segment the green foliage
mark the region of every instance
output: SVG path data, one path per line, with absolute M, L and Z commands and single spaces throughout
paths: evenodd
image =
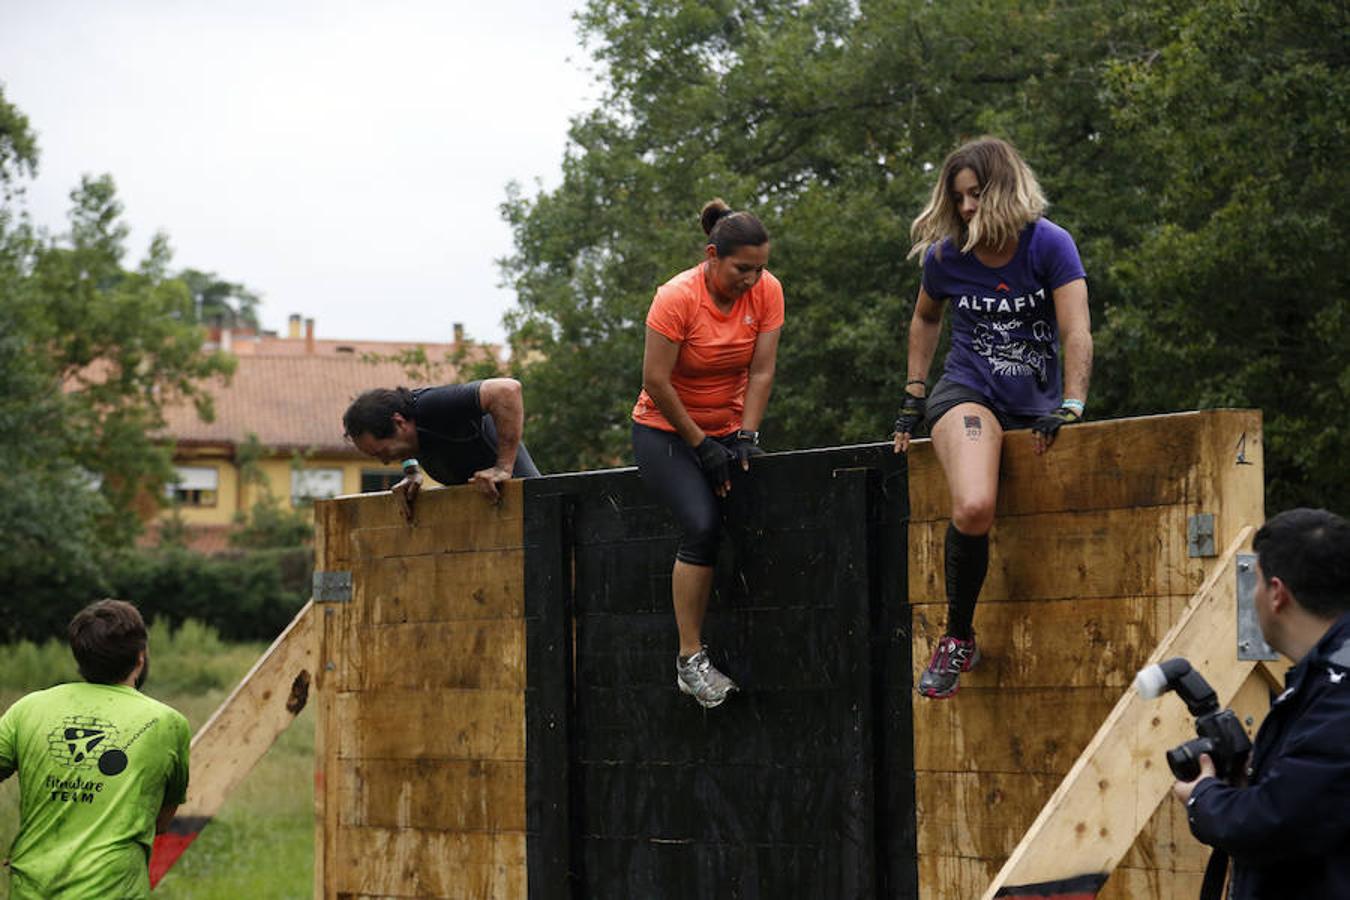
M 212 272 L 203 272 L 190 268 L 179 271 L 177 278 L 187 287 L 195 313 L 195 321 L 200 324 L 233 329 L 244 328 L 256 330 L 260 328 L 257 312 L 261 297 L 243 285 L 226 281 Z
M 1194 406 L 1260 406 L 1265 412 L 1267 495 L 1271 510 L 1302 504 L 1350 508 L 1350 488 L 1340 474 L 1350 442 L 1342 408 L 1350 389 L 1350 284 L 1343 262 L 1350 251 L 1345 222 L 1350 215 L 1350 181 L 1344 160 L 1350 136 L 1350 77 L 1347 73 L 1350 16 L 1343 5 L 1304 0 L 1288 3 L 1217 0 L 1195 4 L 1156 0 L 1138 10 L 1162 36 L 1154 55 L 1116 63 L 1109 82 L 1122 99 L 1115 112 L 1122 130 L 1152 162 L 1155 208 L 1139 241 L 1125 248 L 1108 271 L 1127 301 L 1110 313 L 1103 331 L 1104 357 L 1118 376 L 1104 385 L 1122 411 L 1141 411 Z
M 225 640 L 271 640 L 285 627 L 308 599 L 312 569 L 312 550 L 304 546 L 249 550 L 209 557 L 178 548 L 126 553 L 119 557 L 110 575 L 117 595 L 136 603 L 148 619 L 178 625 L 191 618 L 214 628 Z
M 405 348 L 388 353 L 362 353 L 361 360 L 371 364 L 395 363 L 402 366 L 409 383 L 413 385 L 437 385 L 447 383 L 452 379 L 458 382 L 464 382 L 498 377 L 504 374 L 494 354 L 486 353 L 470 339 L 457 343 L 453 350 L 444 354 L 441 360 L 433 360 L 422 345 Z
M 242 483 L 250 487 L 256 495 L 248 511 L 238 511 L 235 516 L 235 528 L 228 539 L 233 547 L 258 549 L 279 548 L 298 548 L 307 544 L 313 537 L 313 526 L 309 517 L 301 511 L 293 509 L 274 494 L 270 483 L 258 464 L 268 453 L 255 434 L 250 433 L 236 451 L 236 461 Z M 304 461 L 301 455 L 292 460 L 292 469 L 299 468 Z
M 1347 24 L 1343 5 L 1307 0 L 1290 5 L 1261 0 L 1022 2 L 892 0 L 764 3 L 739 0 L 592 0 L 578 18 L 601 71 L 602 99 L 573 122 L 559 187 L 531 195 L 513 186 L 502 210 L 515 235 L 515 252 L 501 264 L 519 299 L 509 317 L 515 374 L 527 382 L 531 449 L 563 467 L 587 468 L 628 458 L 628 413 L 639 389 L 644 315 L 656 286 L 701 258 L 698 208 L 716 194 L 759 214 L 774 237 L 770 268 L 784 281 L 789 311 L 764 438 L 775 449 L 885 438 L 903 380 L 906 334 L 920 272 L 906 257 L 909 223 L 927 199 L 935 167 L 958 141 L 988 131 L 1012 138 L 1037 171 L 1054 205 L 1050 216 L 1075 233 L 1089 276 L 1099 355 L 1091 406 L 1095 417 L 1221 405 L 1260 405 L 1267 414 L 1272 505 L 1350 501 L 1337 467 L 1350 442 L 1331 409 L 1347 390 L 1346 291 L 1340 265 L 1344 247 Z

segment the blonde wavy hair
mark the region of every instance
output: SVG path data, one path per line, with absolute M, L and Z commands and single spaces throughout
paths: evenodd
M 907 258 L 918 255 L 921 260 L 929 247 L 936 246 L 939 254 L 944 240 L 949 239 L 966 254 L 979 245 L 999 247 L 1014 239 L 1024 227 L 1042 216 L 1047 202 L 1034 173 L 1011 144 L 996 137 L 984 136 L 959 146 L 945 160 L 927 206 L 911 224 L 912 246 Z M 953 185 L 956 175 L 967 167 L 974 172 L 981 191 L 978 209 L 968 224 L 962 221 Z

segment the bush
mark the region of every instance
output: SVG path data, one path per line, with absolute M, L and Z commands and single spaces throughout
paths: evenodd
M 126 551 L 112 556 L 97 582 L 88 578 L 73 584 L 35 576 L 33 588 L 0 594 L 0 642 L 63 640 L 69 620 L 86 604 L 107 595 L 135 603 L 150 624 L 162 620 L 175 628 L 192 619 L 208 626 L 226 641 L 272 641 L 309 598 L 313 551 L 306 547 L 237 551 L 209 557 L 176 546 L 152 550 Z
M 148 620 L 164 619 L 174 627 L 192 619 L 211 627 L 224 641 L 271 640 L 290 622 L 309 597 L 313 552 L 304 546 L 280 549 L 241 551 L 210 557 L 179 548 L 124 555 L 112 578 L 116 595 L 136 604 Z

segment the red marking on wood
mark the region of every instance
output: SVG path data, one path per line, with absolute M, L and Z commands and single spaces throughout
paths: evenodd
M 185 833 L 176 833 L 168 832 L 157 835 L 154 840 L 149 867 L 150 884 L 153 889 L 166 873 L 176 862 L 189 845 L 196 839 L 200 831 Z

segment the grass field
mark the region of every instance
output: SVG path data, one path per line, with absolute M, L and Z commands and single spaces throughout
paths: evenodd
M 312 897 L 314 824 L 313 813 L 313 715 L 308 708 L 263 759 L 155 890 L 154 896 L 171 900 L 288 900 Z M 265 649 L 263 644 L 224 644 L 209 630 L 189 622 L 173 633 L 158 625 L 150 631 L 151 672 L 144 691 L 183 712 L 196 732 Z M 26 644 L 0 646 L 0 711 L 27 692 L 78 678 L 67 645 L 53 641 L 41 646 Z M 6 855 L 18 827 L 17 778 L 0 784 L 0 847 Z M 0 874 L 0 900 L 8 900 L 8 877 Z

